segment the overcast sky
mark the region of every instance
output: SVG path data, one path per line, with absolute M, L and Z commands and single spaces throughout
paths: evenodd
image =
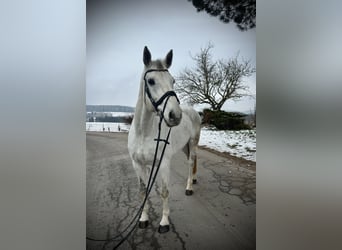
M 149 0 L 135 1 L 131 0 L 107 1 L 87 0 L 87 83 L 86 104 L 113 105 L 122 105 L 135 107 L 137 98 L 141 75 L 143 68 L 143 49 L 146 44 L 152 53 L 152 59 L 164 58 L 169 50 L 173 48 L 173 62 L 169 72 L 175 76 L 186 67 L 193 68 L 194 62 L 189 55 L 197 53 L 210 42 L 214 45 L 212 52 L 214 59 L 227 59 L 236 55 L 238 51 L 246 59 L 250 59 L 253 66 L 255 66 L 256 56 L 256 29 L 245 32 L 240 32 L 234 23 L 226 24 L 204 12 L 197 12 L 192 3 L 186 0 Z M 229 101 L 223 106 L 223 110 L 247 112 L 254 109 L 255 99 L 247 97 L 238 101 Z M 246 80 L 252 94 L 255 95 L 256 89 L 256 74 Z

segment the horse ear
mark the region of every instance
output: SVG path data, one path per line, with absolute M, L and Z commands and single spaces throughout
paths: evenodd
M 151 54 L 146 45 L 144 48 L 143 57 L 143 61 L 146 67 L 147 66 L 150 64 L 151 60 Z
M 173 54 L 173 50 L 171 49 L 167 55 L 165 59 L 167 69 L 168 68 L 171 66 L 172 62 Z

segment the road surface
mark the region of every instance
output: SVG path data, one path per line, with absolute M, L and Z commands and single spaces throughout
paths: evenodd
M 185 155 L 181 152 L 173 158 L 170 180 L 170 194 L 169 198 L 170 214 L 170 232 L 163 234 L 158 234 L 158 227 L 161 219 L 162 207 L 161 199 L 158 193 L 159 183 L 156 182 L 157 190 L 153 189 L 150 196 L 150 225 L 145 229 L 136 229 L 126 242 L 122 244 L 119 249 L 216 249 L 255 249 L 256 241 L 256 198 L 255 191 L 256 185 L 255 163 L 238 159 L 199 148 L 198 153 L 198 182 L 194 186 L 194 193 L 191 197 L 185 195 L 187 168 Z M 109 133 L 87 132 L 86 140 L 87 154 L 87 203 L 87 236 L 94 238 L 109 238 L 116 235 L 125 228 L 135 214 L 139 206 L 137 177 L 133 169 L 127 148 L 127 133 Z M 108 243 L 88 241 L 86 249 L 111 249 L 118 241 Z

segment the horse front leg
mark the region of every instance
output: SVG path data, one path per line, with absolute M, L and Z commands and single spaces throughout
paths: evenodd
M 143 208 L 139 221 L 139 228 L 145 228 L 148 226 L 149 222 L 149 218 L 148 213 L 149 207 L 148 200 L 146 200 L 146 201 Z M 140 186 L 139 191 L 141 202 L 143 202 L 145 198 L 146 192 L 146 185 L 142 179 L 140 179 Z
M 169 196 L 169 187 L 168 189 L 169 183 L 169 166 L 167 166 L 163 168 L 161 172 L 162 182 L 161 180 L 162 185 L 161 190 L 161 194 L 160 194 L 163 204 L 162 218 L 160 224 L 158 231 L 160 233 L 165 233 L 169 231 L 170 230 L 169 221 L 169 217 L 170 211 L 168 202 Z
M 148 173 L 149 172 L 148 168 L 140 167 L 138 172 L 139 182 L 139 195 L 142 203 L 145 199 L 147 189 Z M 147 199 L 144 205 L 141 215 L 139 219 L 139 225 L 138 223 L 139 228 L 145 228 L 148 226 L 149 222 L 149 218 L 148 214 L 149 208 L 148 199 Z

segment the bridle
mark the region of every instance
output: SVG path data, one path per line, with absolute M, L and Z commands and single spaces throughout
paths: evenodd
M 161 96 L 157 101 L 154 100 L 151 94 L 148 86 L 146 77 L 147 73 L 158 71 L 156 72 L 168 72 L 168 70 L 166 69 L 150 69 L 146 71 L 144 75 L 145 93 L 146 93 L 154 108 L 157 113 L 159 113 L 158 107 L 167 97 L 167 102 L 170 96 L 175 96 L 179 104 L 180 102 L 176 94 L 173 90 L 169 91 L 168 91 Z M 163 112 L 161 113 L 162 117 L 165 109 L 166 103 L 165 103 L 163 111 Z

